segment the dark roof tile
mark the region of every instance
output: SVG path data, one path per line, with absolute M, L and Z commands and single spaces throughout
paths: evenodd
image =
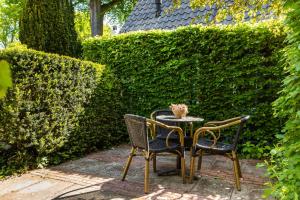
M 137 4 L 121 29 L 120 33 L 140 30 L 163 29 L 174 29 L 181 26 L 187 26 L 193 24 L 201 24 L 206 25 L 205 20 L 203 17 L 207 12 L 212 13 L 208 20 L 213 20 L 217 13 L 216 5 L 211 6 L 207 6 L 195 9 L 190 8 L 189 0 L 181 0 L 181 6 L 178 8 L 173 8 L 173 0 L 162 0 L 161 9 L 162 11 L 160 16 L 156 18 L 156 5 L 154 0 L 138 0 Z M 227 17 L 221 24 L 232 24 L 233 22 L 232 17 Z M 227 3 L 230 4 L 234 2 L 234 0 L 223 0 Z M 247 13 L 245 13 L 245 19 L 246 21 L 250 19 Z M 263 6 L 264 9 L 270 7 L 267 5 Z
M 198 9 L 200 10 L 198 11 L 202 12 L 206 10 L 206 7 L 203 7 Z

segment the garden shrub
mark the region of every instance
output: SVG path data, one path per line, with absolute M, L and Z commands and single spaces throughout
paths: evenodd
M 217 120 L 229 118 L 239 115 L 248 114 L 252 116 L 241 139 L 241 144 L 245 145 L 244 153 L 249 157 L 263 157 L 270 148 L 265 148 L 276 142 L 274 135 L 281 130 L 281 120 L 273 117 L 271 103 L 278 97 L 277 93 L 280 89 L 283 75 L 283 68 L 280 62 L 285 35 L 283 27 L 280 23 L 268 22 L 270 24 L 262 24 L 254 26 L 242 25 L 223 27 L 218 26 L 212 27 L 191 26 L 178 29 L 174 31 L 157 31 L 139 32 L 123 34 L 109 39 L 93 38 L 84 42 L 83 49 L 85 59 L 107 65 L 116 76 L 122 88 L 123 108 L 124 112 L 148 116 L 153 110 L 166 107 L 172 103 L 184 103 L 188 104 L 191 115 L 203 116 L 205 120 Z M 248 147 L 252 148 L 250 152 Z
M 278 99 L 274 103 L 275 112 L 276 116 L 284 117 L 288 119 L 285 124 L 283 131 L 284 135 L 279 134 L 278 137 L 281 138 L 279 144 L 271 152 L 272 157 L 268 163 L 268 168 L 269 176 L 276 181 L 269 183 L 269 188 L 266 192 L 267 195 L 271 195 L 279 199 L 287 200 L 298 199 L 300 198 L 300 66 L 300 51 L 299 47 L 300 43 L 300 1 L 287 0 L 285 5 L 288 12 L 285 22 L 288 28 L 288 33 L 287 40 L 289 45 L 285 49 L 285 54 L 286 62 L 285 67 L 287 74 L 283 82 L 283 88 Z
M 89 62 L 77 60 L 69 57 L 59 56 L 55 54 L 49 54 L 20 47 L 0 51 L 0 60 L 3 59 L 9 62 L 11 66 L 13 84 L 12 88 L 8 90 L 6 97 L 0 101 L 0 176 L 11 172 L 18 168 L 27 166 L 31 167 L 47 165 L 50 160 L 48 156 L 61 152 L 67 145 L 71 146 L 77 143 L 69 144 L 80 129 L 78 128 L 85 108 L 88 104 L 93 95 L 95 88 L 100 88 L 100 77 L 103 72 L 104 67 L 100 65 Z M 89 137 L 96 137 L 93 135 L 81 135 L 81 139 L 77 141 L 78 143 L 87 141 Z
M 72 135 L 70 136 L 68 141 L 58 154 L 62 153 L 73 156 L 78 156 L 82 155 L 88 151 L 107 148 L 118 144 L 125 141 L 123 137 L 128 138 L 126 130 L 124 126 L 123 115 L 122 97 L 120 95 L 122 90 L 119 81 L 115 77 L 114 73 L 110 69 L 106 67 L 103 71 L 101 78 L 98 82 L 97 86 L 94 91 L 91 99 L 89 103 L 85 105 L 85 111 L 80 116 L 79 125 Z M 62 156 L 58 156 L 59 159 Z

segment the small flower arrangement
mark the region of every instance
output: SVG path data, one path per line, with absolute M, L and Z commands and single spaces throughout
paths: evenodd
M 169 107 L 172 111 L 176 118 L 179 118 L 186 117 L 186 116 L 188 112 L 188 106 L 184 104 L 171 104 L 171 106 Z

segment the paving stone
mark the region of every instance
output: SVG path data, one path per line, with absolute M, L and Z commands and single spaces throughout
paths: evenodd
M 216 171 L 233 171 L 233 162 L 229 159 L 218 159 L 213 163 L 212 168 L 213 169 Z
M 193 189 L 191 191 L 195 194 L 201 195 L 208 199 L 219 199 L 226 200 L 230 199 L 231 194 L 233 189 L 233 185 L 232 184 L 227 182 L 220 179 L 210 177 L 202 176 L 197 182 L 197 183 Z
M 129 197 L 130 198 L 126 198 L 126 197 L 114 194 L 102 192 L 100 191 L 97 191 L 93 192 L 88 192 L 71 196 L 59 198 L 55 199 L 57 200 L 61 199 L 62 200 L 105 200 L 109 199 L 116 200 L 123 200 L 132 199 Z
M 206 199 L 205 197 L 200 195 L 189 193 L 181 193 L 175 190 L 165 189 L 161 189 L 163 190 L 156 191 L 156 192 L 151 194 L 144 197 L 138 198 L 139 199 L 164 200 L 184 200 L 195 200 Z
M 104 183 L 108 181 L 113 180 L 113 178 L 105 178 L 97 176 L 91 174 L 87 174 L 81 173 L 82 174 L 75 173 L 68 171 L 56 171 L 52 169 L 48 169 L 46 170 L 41 170 L 43 171 L 38 170 L 34 170 L 34 171 L 30 173 L 37 176 L 40 176 L 46 179 L 52 179 L 59 180 L 76 184 L 83 186 L 93 185 L 98 184 Z
M 178 176 L 159 176 L 154 178 L 151 183 L 158 186 L 159 188 L 164 189 L 169 189 L 177 191 L 175 192 L 180 192 L 185 193 L 191 191 L 191 190 L 194 186 L 194 184 L 191 184 L 187 183 L 183 184 L 183 180 L 182 177 Z
M 13 177 L 4 181 L 1 181 L 0 184 L 0 194 L 1 200 L 3 195 L 21 190 L 37 183 L 43 181 L 43 179 L 38 177 L 36 177 L 30 174 L 24 174 L 23 176 L 17 177 Z
M 201 168 L 206 169 L 210 169 L 214 167 L 214 163 L 216 162 L 216 156 L 204 156 L 203 155 L 202 160 Z M 199 166 L 198 165 L 198 159 L 196 159 L 196 162 L 195 167 Z
M 93 186 L 89 187 L 81 188 L 77 186 L 73 186 L 72 188 L 67 188 L 68 192 L 65 192 L 53 199 L 56 200 L 60 199 L 69 200 L 77 199 L 84 200 L 89 200 L 108 199 L 112 199 L 116 200 L 121 199 L 121 200 L 134 199 L 155 199 L 156 195 L 160 195 L 161 191 L 165 191 L 165 189 L 161 189 L 157 188 L 158 189 L 151 188 L 151 194 L 147 195 L 143 193 L 143 184 L 125 181 L 124 182 L 112 181 L 113 182 L 108 182 L 98 187 Z
M 100 191 L 102 184 L 94 184 L 86 186 L 84 186 L 75 184 L 63 190 L 56 194 L 56 195 L 52 198 L 57 200 L 60 199 L 94 199 L 90 196 L 94 194 L 95 199 L 100 199 L 104 197 L 103 195 L 97 194 L 96 196 L 96 192 L 97 193 Z M 101 198 L 98 198 L 99 197 Z
M 117 180 L 113 180 L 113 181 L 108 182 L 102 186 L 101 191 L 106 192 L 110 192 L 115 194 L 122 195 L 126 197 L 130 197 L 134 198 L 144 196 L 144 182 L 126 181 Z M 159 189 L 158 186 L 151 184 L 150 185 L 150 189 L 148 189 L 152 192 L 155 191 Z
M 59 170 L 66 172 L 66 171 L 70 171 L 74 173 L 80 173 L 91 174 L 102 177 L 111 177 L 115 178 L 120 177 L 123 167 L 120 163 L 112 162 L 109 163 L 96 160 L 81 160 L 80 162 L 76 163 L 70 163 L 67 165 L 62 166 L 64 167 L 58 167 L 54 169 Z
M 93 195 L 97 196 L 98 197 L 94 199 L 104 199 L 117 198 L 121 197 L 124 199 L 129 199 L 141 197 L 145 196 L 144 191 L 144 185 L 145 184 L 131 181 L 130 181 L 111 180 L 104 183 L 94 185 L 86 186 L 84 187 L 79 185 L 75 185 L 63 191 L 58 195 L 57 195 L 55 199 L 89 199 L 89 197 Z M 156 191 L 158 187 L 151 187 L 150 191 Z
M 256 167 L 257 164 L 261 162 L 262 161 L 252 160 L 243 160 L 242 163 L 241 167 L 242 173 L 247 174 L 251 174 L 253 176 L 257 177 L 261 179 L 267 180 L 266 176 L 265 175 L 267 171 L 266 172 L 266 168 L 260 168 Z
M 254 200 L 252 199 L 259 200 L 263 200 L 262 196 L 264 187 L 262 186 L 253 185 L 247 184 L 242 184 L 241 187 L 241 191 L 237 191 L 235 188 L 232 194 L 231 200 Z M 269 199 L 271 199 L 270 197 Z
M 6 193 L 5 195 L 1 196 L 1 200 L 23 200 L 25 199 L 36 200 L 51 199 L 54 195 L 60 191 L 73 185 L 72 183 L 65 182 L 51 179 L 47 179 L 31 185 L 22 189 L 18 190 L 14 192 Z

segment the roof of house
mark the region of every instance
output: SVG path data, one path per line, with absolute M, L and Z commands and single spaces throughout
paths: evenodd
M 193 9 L 190 6 L 190 0 L 181 0 L 181 4 L 179 8 L 174 9 L 173 0 L 161 0 L 161 14 L 157 17 L 156 15 L 157 9 L 155 2 L 160 0 L 138 0 L 138 1 L 135 7 L 120 31 L 122 33 L 133 31 L 141 30 L 164 29 L 175 29 L 181 26 L 186 26 L 194 24 L 206 24 L 206 21 L 204 17 L 207 13 L 210 13 L 209 17 L 209 21 L 213 20 L 217 13 L 217 9 L 216 6 L 206 6 L 201 8 Z M 223 24 L 232 24 L 233 20 L 231 16 L 229 16 L 221 22 Z M 246 21 L 251 20 L 246 11 L 244 19 Z M 232 4 L 235 0 L 224 0 L 226 4 Z M 263 10 L 270 6 L 267 4 L 263 6 Z M 270 18 L 264 14 L 265 18 Z M 260 11 L 256 14 L 260 15 Z
M 160 16 L 156 17 L 157 8 L 154 0 L 139 0 L 136 5 L 134 9 L 121 29 L 121 33 L 140 30 L 163 29 L 174 29 L 181 26 L 187 26 L 193 24 L 205 24 L 205 21 L 203 17 L 206 13 L 211 12 L 210 19 L 211 20 L 216 16 L 217 10 L 215 6 L 208 6 L 201 8 L 195 9 L 193 10 L 190 6 L 190 0 L 181 0 L 181 6 L 173 11 L 170 11 L 170 9 L 174 9 L 172 0 L 162 0 L 161 5 L 161 12 Z M 232 23 L 232 17 L 227 17 L 223 22 L 224 24 L 228 24 Z M 230 3 L 235 0 L 226 0 L 224 1 Z

